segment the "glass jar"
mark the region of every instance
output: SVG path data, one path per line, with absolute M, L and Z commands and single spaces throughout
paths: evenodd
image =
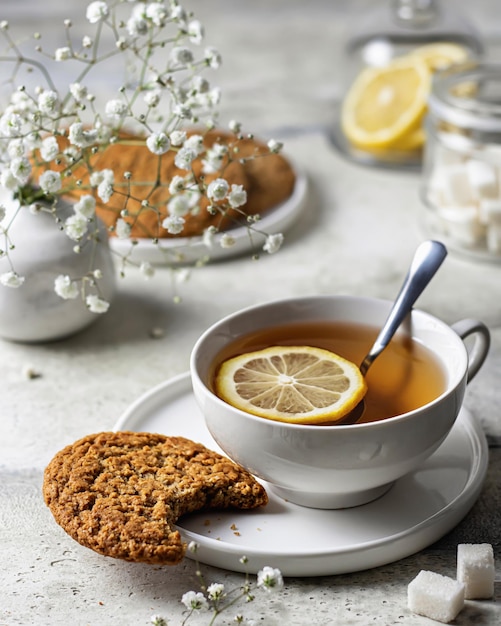
M 479 59 L 483 53 L 483 45 L 480 37 L 454 6 L 452 11 L 437 0 L 388 0 L 363 14 L 356 16 L 353 26 L 346 30 L 351 34 L 344 44 L 343 61 L 340 65 L 341 79 L 344 93 L 336 114 L 331 136 L 333 143 L 341 153 L 349 159 L 363 165 L 402 169 L 421 169 L 424 134 L 421 128 L 421 118 L 410 131 L 419 130 L 418 141 L 407 141 L 407 136 L 382 149 L 361 147 L 350 140 L 342 122 L 343 110 L 347 95 L 361 73 L 368 68 L 385 68 L 397 58 L 406 56 L 425 46 L 433 44 L 446 44 L 453 53 L 460 52 L 459 62 L 471 58 Z M 431 73 L 446 66 L 449 59 L 434 48 L 435 54 L 425 58 Z M 426 98 L 423 98 L 423 109 L 424 114 Z M 388 89 L 381 95 L 386 97 Z
M 427 138 L 424 158 L 422 196 L 425 207 L 424 221 L 427 232 L 443 241 L 451 249 L 480 259 L 501 261 L 501 65 L 482 63 L 470 63 L 442 73 L 435 78 L 429 100 L 426 130 Z

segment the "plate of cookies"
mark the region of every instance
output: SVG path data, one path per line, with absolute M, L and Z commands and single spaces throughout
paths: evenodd
M 191 459 L 196 446 L 201 446 L 210 460 L 203 463 L 215 467 L 214 471 L 234 475 L 241 493 L 251 493 L 253 500 L 244 502 L 239 496 L 232 502 L 225 500 L 212 506 L 199 508 L 179 502 L 184 513 L 175 520 L 175 531 L 179 533 L 182 545 L 197 542 L 196 558 L 199 562 L 230 570 L 253 573 L 267 565 L 279 568 L 285 576 L 313 576 L 349 573 L 383 565 L 413 554 L 435 542 L 455 526 L 472 507 L 481 490 L 487 470 L 488 451 L 485 436 L 477 420 L 463 407 L 452 430 L 440 447 L 419 469 L 397 481 L 385 495 L 363 506 L 336 510 L 313 509 L 295 505 L 278 497 L 266 483 L 225 464 L 229 462 L 210 435 L 192 391 L 190 376 L 186 373 L 167 381 L 151 390 L 134 402 L 115 424 L 114 433 L 118 436 L 141 436 L 158 441 L 158 437 L 174 442 L 181 438 L 182 445 L 190 448 Z M 183 485 L 188 474 L 197 481 L 202 478 L 196 466 L 184 474 Z M 241 556 L 247 556 L 247 563 L 242 565 Z M 188 549 L 184 556 L 192 557 Z
M 307 190 L 307 178 L 284 155 L 270 152 L 266 144 L 253 137 L 239 137 L 218 129 L 203 133 L 203 146 L 206 151 L 217 145 L 227 147 L 227 153 L 238 151 L 238 159 L 225 157 L 220 170 L 208 174 L 204 169 L 204 152 L 191 163 L 194 179 L 207 185 L 216 178 L 222 177 L 231 185 L 241 186 L 246 191 L 246 202 L 238 208 L 210 211 L 208 199 L 197 192 L 192 181 L 182 193 L 192 206 L 184 216 L 184 226 L 178 234 L 169 233 L 161 224 L 168 215 L 167 205 L 172 197 L 169 184 L 175 176 L 186 177 L 187 171 L 178 168 L 175 163 L 176 152 L 170 151 L 163 155 L 161 161 L 142 143 L 128 137 L 95 157 L 94 168 L 113 170 L 116 182 L 132 174 L 127 187 L 126 209 L 124 213 L 124 193 L 114 193 L 106 204 L 97 204 L 96 212 L 110 230 L 110 247 L 133 262 L 146 261 L 156 265 L 189 265 L 200 261 L 224 259 L 250 251 L 257 253 L 261 251 L 266 235 L 283 232 L 290 227 L 304 209 Z M 120 217 L 130 226 L 130 236 L 126 238 L 116 236 L 116 224 Z M 203 235 L 210 226 L 216 231 L 210 242 Z M 221 245 L 221 240 L 231 235 L 232 245 Z M 246 222 L 247 218 L 260 219 L 251 228 Z M 148 207 L 139 201 L 148 196 Z

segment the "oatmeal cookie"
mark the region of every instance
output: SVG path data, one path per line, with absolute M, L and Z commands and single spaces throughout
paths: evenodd
M 174 175 L 185 176 L 187 172 L 176 167 L 174 161 L 176 153 L 172 149 L 160 157 L 151 153 L 147 147 L 132 136 L 126 135 L 121 138 L 120 142 L 93 156 L 91 160 L 92 167 L 98 170 L 109 169 L 113 171 L 116 190 L 105 205 L 97 198 L 97 214 L 113 232 L 113 227 L 125 208 L 128 214 L 123 218 L 131 227 L 131 238 L 166 238 L 201 236 L 206 228 L 213 226 L 222 232 L 244 222 L 245 215 L 262 215 L 286 200 L 293 194 L 296 176 L 288 160 L 280 154 L 271 154 L 265 144 L 253 138 L 244 138 L 237 140 L 235 136 L 223 131 L 213 130 L 202 135 L 206 149 L 217 144 L 230 147 L 231 159 L 225 156 L 223 160 L 223 171 L 204 175 L 202 157 L 195 159 L 192 164 L 197 181 L 202 175 L 206 184 L 219 177 L 225 178 L 230 185 L 242 185 L 247 193 L 247 204 L 223 214 L 217 211 L 212 215 L 207 209 L 209 204 L 205 195 L 199 199 L 197 211 L 186 214 L 184 228 L 178 235 L 170 234 L 161 225 L 167 214 L 166 205 L 171 196 L 168 187 Z M 75 198 L 84 193 L 88 193 L 88 174 L 82 169 L 73 171 L 76 177 L 81 176 L 81 188 L 70 192 Z M 140 201 L 146 197 L 150 206 L 144 207 Z M 132 173 L 129 183 L 123 176 L 126 172 Z
M 43 488 L 44 499 L 58 524 L 79 543 L 101 554 L 129 561 L 173 565 L 182 561 L 186 548 L 174 523 L 184 514 L 208 508 L 226 508 L 251 509 L 267 503 L 267 495 L 263 487 L 245 470 L 225 457 L 183 437 L 170 437 L 155 433 L 121 432 L 104 432 L 86 436 L 57 453 L 45 470 Z

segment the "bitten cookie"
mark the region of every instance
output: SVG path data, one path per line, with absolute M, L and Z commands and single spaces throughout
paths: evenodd
M 186 548 L 174 524 L 183 514 L 208 508 L 229 508 L 250 509 L 266 504 L 268 499 L 265 490 L 248 472 L 225 457 L 200 444 L 181 437 L 170 437 L 158 434 L 130 432 L 104 432 L 84 437 L 57 453 L 45 470 L 43 488 L 44 499 L 58 524 L 79 543 L 101 554 L 130 561 L 172 565 L 181 562 Z

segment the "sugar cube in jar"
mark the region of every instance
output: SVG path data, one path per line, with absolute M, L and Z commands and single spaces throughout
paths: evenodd
M 487 260 L 501 261 L 501 66 L 476 62 L 471 62 L 440 73 L 434 79 L 428 105 L 428 116 L 426 126 L 427 137 L 423 169 L 422 199 L 425 205 L 425 227 L 429 234 L 444 241 L 450 249 Z

